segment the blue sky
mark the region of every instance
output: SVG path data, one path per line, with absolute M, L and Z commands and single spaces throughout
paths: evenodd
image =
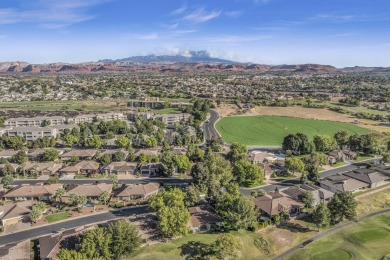
M 247 62 L 270 64 L 320 63 L 333 65 L 338 67 L 359 65 L 364 66 L 390 66 L 390 1 L 386 0 L 190 0 L 184 1 L 166 0 L 0 0 L 0 61 L 25 61 L 33 63 L 72 62 L 94 61 L 105 58 L 122 58 L 135 55 L 185 53 L 189 50 L 208 50 L 212 56 Z

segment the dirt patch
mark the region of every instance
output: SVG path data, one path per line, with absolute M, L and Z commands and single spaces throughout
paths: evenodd
M 215 109 L 219 114 L 223 117 L 236 114 L 239 110 L 239 109 L 236 105 L 230 104 L 223 104 L 221 105 Z

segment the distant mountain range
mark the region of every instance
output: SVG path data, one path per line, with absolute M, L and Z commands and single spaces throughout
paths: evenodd
M 134 56 L 126 58 L 113 60 L 111 59 L 106 59 L 100 60 L 97 62 L 110 63 L 122 62 L 143 63 L 175 63 L 179 62 L 184 63 L 220 63 L 227 64 L 238 63 L 233 61 L 229 60 L 212 57 L 208 51 L 189 51 L 181 54 L 173 55 L 158 55 L 152 54 L 145 56 Z
M 0 62 L 0 72 L 43 73 L 88 73 L 111 72 L 121 72 L 136 73 L 143 72 L 166 73 L 181 73 L 204 72 L 214 73 L 223 72 L 252 72 L 275 73 L 299 73 L 303 74 L 324 73 L 356 73 L 379 74 L 390 74 L 390 67 L 349 67 L 340 69 L 329 65 L 313 64 L 281 65 L 267 65 L 247 63 L 243 63 L 212 57 L 208 51 L 187 51 L 177 55 L 159 55 L 135 56 L 127 58 L 114 60 L 110 59 L 104 59 L 97 62 L 93 62 L 73 64 L 63 63 L 39 64 L 32 64 L 25 62 Z

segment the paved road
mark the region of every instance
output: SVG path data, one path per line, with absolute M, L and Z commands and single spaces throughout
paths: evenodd
M 366 163 L 375 162 L 377 162 L 381 159 L 371 159 L 364 162 L 351 164 L 351 165 L 342 166 L 335 169 L 320 172 L 320 177 L 323 178 L 333 175 L 353 170 L 362 167 L 366 166 Z M 300 183 L 298 178 L 294 178 L 296 179 L 287 180 L 276 184 L 268 185 L 261 187 L 261 188 L 268 192 L 271 191 L 275 190 L 275 188 L 281 189 L 296 185 Z M 256 190 L 261 189 L 259 188 L 251 188 L 253 189 L 240 188 L 240 192 L 244 194 L 245 195 L 249 196 L 253 190 Z
M 210 110 L 210 117 L 208 121 L 204 122 L 203 127 L 204 132 L 205 140 L 210 140 L 214 137 L 218 137 L 220 136 L 218 132 L 215 128 L 215 124 L 219 118 L 220 117 L 219 113 L 214 110 Z
M 128 208 L 123 210 L 119 210 L 114 212 L 110 212 L 102 213 L 75 219 L 62 222 L 56 224 L 48 225 L 14 233 L 0 236 L 0 246 L 6 244 L 13 243 L 29 239 L 37 238 L 51 233 L 60 231 L 62 229 L 69 229 L 81 226 L 90 225 L 97 223 L 105 222 L 119 218 L 124 217 L 128 217 L 134 214 L 143 214 L 148 212 L 148 206 L 143 206 L 139 207 L 133 208 Z
M 281 260 L 296 252 L 304 247 L 309 244 L 329 234 L 348 226 L 353 224 L 357 222 L 354 221 L 351 221 L 338 225 L 333 228 L 326 231 L 322 232 L 315 236 L 290 249 L 288 250 L 284 253 L 273 259 L 275 260 Z M 390 212 L 390 209 L 386 209 L 381 211 L 373 213 L 358 219 L 359 222 L 373 217 L 384 213 Z
M 192 181 L 190 180 L 192 179 L 186 179 L 166 178 L 148 178 L 144 179 L 135 179 L 123 180 L 119 180 L 119 183 L 124 184 L 142 184 L 152 182 L 156 182 L 164 184 L 187 184 Z M 65 184 L 77 184 L 79 185 L 84 184 L 88 184 L 97 182 L 104 183 L 110 183 L 111 181 L 107 179 L 65 179 L 63 180 L 59 180 L 60 183 Z M 14 185 L 27 184 L 32 184 L 41 183 L 45 181 L 46 180 L 28 179 L 24 179 L 20 180 L 14 180 L 13 183 Z

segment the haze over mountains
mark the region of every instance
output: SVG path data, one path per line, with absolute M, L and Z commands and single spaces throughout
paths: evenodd
M 0 72 L 44 73 L 78 73 L 101 72 L 129 72 L 133 73 L 142 72 L 175 73 L 208 72 L 220 72 L 229 71 L 283 73 L 351 73 L 355 72 L 364 73 L 371 73 L 390 74 L 390 67 L 349 67 L 340 69 L 330 65 L 310 64 L 284 65 L 267 65 L 247 63 L 239 63 L 234 61 L 213 57 L 206 51 L 188 51 L 183 53 L 175 55 L 160 55 L 134 56 L 126 58 L 113 60 L 114 59 L 103 59 L 96 62 L 90 62 L 73 64 L 63 63 L 39 64 L 32 64 L 25 62 L 0 62 Z

